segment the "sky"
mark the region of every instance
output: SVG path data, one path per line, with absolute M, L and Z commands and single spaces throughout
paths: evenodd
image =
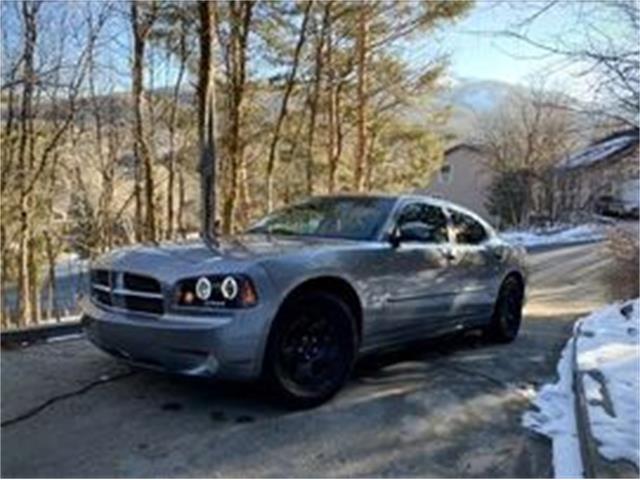
M 586 100 L 589 96 L 589 82 L 576 75 L 582 71 L 577 65 L 569 63 L 566 59 L 553 56 L 521 40 L 509 38 L 498 33 L 518 26 L 520 22 L 541 11 L 548 1 L 495 1 L 479 0 L 467 16 L 453 26 L 448 26 L 436 35 L 439 46 L 450 55 L 450 75 L 455 79 L 493 80 L 515 84 L 526 84 L 543 76 L 552 88 L 560 89 L 572 95 Z M 603 8 L 604 1 L 565 2 L 543 11 L 528 27 L 520 27 L 522 32 L 534 39 L 553 44 L 561 40 L 570 45 L 583 44 L 588 22 L 593 22 L 605 33 L 615 35 L 620 33 L 621 27 L 608 19 L 608 9 Z M 424 48 L 430 48 L 431 40 Z
M 479 2 L 466 18 L 446 31 L 442 35 L 445 48 L 451 52 L 451 70 L 453 75 L 462 78 L 474 78 L 486 80 L 498 80 L 511 83 L 524 83 L 532 76 L 544 70 L 550 59 L 543 56 L 539 50 L 519 40 L 511 39 L 495 33 L 508 28 L 517 21 L 515 17 L 523 14 L 519 11 L 515 13 L 511 4 L 494 2 Z M 557 16 L 550 15 L 552 22 L 547 21 L 535 32 L 541 36 L 551 36 L 563 27 Z M 522 12 L 526 8 L 523 3 Z
M 511 39 L 497 33 L 515 25 L 521 20 L 539 11 L 549 0 L 516 1 L 512 0 L 477 0 L 475 5 L 464 19 L 452 25 L 448 23 L 433 35 L 417 38 L 407 54 L 409 59 L 422 55 L 449 54 L 450 64 L 449 75 L 454 80 L 492 80 L 516 84 L 525 84 L 535 77 L 542 75 L 552 82 L 551 86 L 577 97 L 588 97 L 588 87 L 584 81 L 574 77 L 575 67 L 557 59 L 542 55 L 541 51 L 519 40 Z M 580 34 L 586 19 L 592 19 L 603 10 L 604 1 L 565 2 L 546 11 L 528 28 L 527 33 L 535 38 L 547 40 L 562 36 L 570 39 Z M 120 39 L 106 61 L 113 64 L 123 77 L 115 81 L 120 84 L 117 89 L 128 89 L 129 26 L 125 19 L 127 11 L 125 3 L 119 4 L 122 8 L 121 20 L 112 25 L 113 37 Z M 157 72 L 160 82 L 173 83 L 171 72 Z M 609 32 L 615 32 L 615 26 L 600 22 L 598 26 Z

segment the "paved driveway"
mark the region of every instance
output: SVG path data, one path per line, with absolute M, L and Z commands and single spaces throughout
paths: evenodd
M 547 476 L 551 475 L 549 441 L 522 428 L 519 420 L 537 386 L 553 378 L 556 360 L 576 317 L 608 301 L 600 278 L 609 263 L 602 245 L 593 244 L 545 251 L 531 256 L 532 280 L 524 327 L 518 339 L 510 345 L 489 345 L 475 335 L 430 342 L 399 352 L 369 359 L 360 364 L 346 389 L 332 402 L 314 410 L 293 413 L 274 407 L 256 385 L 212 383 L 131 370 L 97 351 L 83 339 L 2 351 L 1 434 L 1 472 L 3 477 L 179 476 L 183 477 L 340 476 L 501 477 Z

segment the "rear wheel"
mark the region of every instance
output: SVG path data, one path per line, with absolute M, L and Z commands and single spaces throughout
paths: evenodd
M 350 310 L 343 301 L 333 295 L 322 293 L 308 293 L 287 302 L 278 316 L 268 343 L 265 367 L 266 378 L 276 394 L 290 406 L 298 408 L 308 408 L 319 404 L 329 399 L 341 388 L 348 378 L 354 361 L 356 349 L 355 320 Z
M 484 332 L 493 340 L 501 342 L 508 342 L 512 341 L 516 338 L 520 328 L 522 317 L 522 311 L 524 295 L 524 290 L 521 283 L 517 278 L 510 276 L 503 282 L 495 305 L 491 323 Z

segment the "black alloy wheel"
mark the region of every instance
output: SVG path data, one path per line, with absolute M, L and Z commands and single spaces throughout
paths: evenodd
M 514 340 L 517 336 L 521 325 L 524 294 L 523 288 L 519 280 L 514 277 L 507 277 L 501 287 L 494 309 L 492 320 L 487 330 L 487 332 L 492 339 L 501 342 L 509 342 Z
M 277 394 L 290 406 L 304 408 L 315 406 L 329 399 L 341 388 L 348 378 L 352 368 L 356 349 L 356 342 L 353 316 L 349 308 L 336 296 L 323 293 L 304 294 L 296 299 L 287 303 L 276 320 L 268 348 L 266 363 L 268 381 L 275 389 Z

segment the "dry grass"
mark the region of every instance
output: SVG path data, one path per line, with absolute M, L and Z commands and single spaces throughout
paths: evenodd
M 608 248 L 614 260 L 614 265 L 607 275 L 607 283 L 611 291 L 612 297 L 616 299 L 626 299 L 638 297 L 640 288 L 640 249 L 637 237 L 631 233 L 616 229 L 609 232 L 608 237 Z

